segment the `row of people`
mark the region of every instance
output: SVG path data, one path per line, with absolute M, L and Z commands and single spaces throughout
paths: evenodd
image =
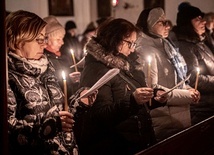
M 35 14 L 24 11 L 19 11 L 9 14 L 6 20 L 6 32 L 7 36 L 9 81 L 8 96 L 8 117 L 10 138 L 12 151 L 27 154 L 34 149 L 36 154 L 74 154 L 78 152 L 77 142 L 81 154 L 134 154 L 179 131 L 190 126 L 192 119 L 193 124 L 198 122 L 199 114 L 208 115 L 202 119 L 213 115 L 212 100 L 212 92 L 207 87 L 212 88 L 211 74 L 202 77 L 204 73 L 213 70 L 204 68 L 200 74 L 198 87 L 202 95 L 211 96 L 200 99 L 200 93 L 195 88 L 195 67 L 205 67 L 207 59 L 199 59 L 196 48 L 202 43 L 201 36 L 197 34 L 199 44 L 196 42 L 190 43 L 187 37 L 188 46 L 182 48 L 186 43 L 182 43 L 183 35 L 184 23 L 192 24 L 192 29 L 196 34 L 205 24 L 202 11 L 195 7 L 188 5 L 188 9 L 182 8 L 178 13 L 177 25 L 173 29 L 178 42 L 174 43 L 168 38 L 169 28 L 163 9 L 157 8 L 143 10 L 138 19 L 136 26 L 124 19 L 108 19 L 98 27 L 96 35 L 91 38 L 86 45 L 87 53 L 83 70 L 81 74 L 80 85 L 75 91 L 68 95 L 72 102 L 69 105 L 70 112 L 63 110 L 62 106 L 66 97 L 62 94 L 63 82 L 59 88 L 58 82 L 62 82 L 60 72 L 63 68 L 57 69 L 60 65 L 54 64 L 54 59 L 61 57 L 60 50 L 63 43 L 63 38 L 66 33 L 61 24 L 53 17 L 48 17 L 43 20 Z M 89 99 L 75 101 L 85 87 L 90 87 L 111 68 L 120 68 L 120 73 L 100 88 L 98 94 L 95 93 L 91 95 L 93 105 L 89 108 Z M 191 73 L 190 80 L 169 93 L 163 94 L 170 88 L 186 78 Z M 148 77 L 147 57 L 151 56 L 150 74 Z M 209 84 L 204 90 L 203 80 Z M 188 62 L 189 57 L 194 57 L 193 61 Z M 69 134 L 71 140 L 66 144 Z M 19 36 L 16 31 L 24 33 Z M 78 109 L 77 113 L 69 113 Z M 55 53 L 54 57 L 47 56 Z M 206 54 L 213 54 L 209 50 Z M 194 51 L 187 52 L 188 48 Z M 185 19 L 187 13 L 189 17 Z M 187 33 L 188 37 L 193 37 Z M 197 105 L 192 106 L 195 102 Z M 22 25 L 26 25 L 26 29 Z

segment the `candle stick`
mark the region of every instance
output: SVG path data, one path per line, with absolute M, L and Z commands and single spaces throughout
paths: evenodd
M 73 64 L 74 62 L 75 71 L 78 72 L 77 65 L 76 67 L 76 62 L 73 50 L 71 48 L 70 51 L 72 56 Z
M 147 73 L 148 71 L 147 76 L 147 83 L 148 87 L 152 88 L 151 87 L 151 56 L 148 56 L 148 66 Z M 149 101 L 149 105 L 151 106 L 151 98 Z
M 62 71 L 63 82 L 64 86 L 64 93 L 65 97 L 64 110 L 67 111 L 68 111 L 68 106 L 67 93 L 67 89 L 66 78 L 65 73 L 66 72 Z
M 198 81 L 200 72 L 200 68 L 198 66 L 196 69 L 196 72 L 197 70 L 196 75 L 195 88 L 196 91 L 198 86 Z

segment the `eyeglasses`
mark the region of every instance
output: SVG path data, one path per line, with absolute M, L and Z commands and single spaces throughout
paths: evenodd
M 157 21 L 161 23 L 162 23 L 163 26 L 169 26 L 170 25 L 169 21 L 165 20 L 166 21 Z
M 125 41 L 128 45 L 129 49 L 135 48 L 136 47 L 136 43 L 134 42 L 126 41 L 128 40 L 122 40 Z
M 36 40 L 38 44 L 47 44 L 48 42 L 48 37 L 46 36 L 43 38 L 37 38 Z

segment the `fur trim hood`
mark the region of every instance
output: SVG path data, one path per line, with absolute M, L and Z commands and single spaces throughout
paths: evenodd
M 104 48 L 98 43 L 93 39 L 91 39 L 86 46 L 87 53 L 91 54 L 95 59 L 105 64 L 110 67 L 115 68 L 120 68 L 118 69 L 129 71 L 130 67 L 130 65 L 127 57 L 119 53 L 118 55 L 114 55 L 111 53 L 106 53 Z

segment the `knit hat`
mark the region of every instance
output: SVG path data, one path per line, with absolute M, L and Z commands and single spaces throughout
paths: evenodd
M 67 21 L 65 25 L 65 30 L 68 31 L 68 30 L 77 28 L 77 27 L 74 21 Z
M 58 21 L 55 16 L 54 16 L 51 15 L 42 19 L 46 22 L 47 22 L 46 30 L 46 34 L 49 34 L 55 31 L 62 29 L 64 29 L 64 28 Z
M 147 21 L 148 28 L 151 29 L 159 20 L 163 18 L 163 20 L 165 16 L 164 11 L 162 8 L 158 7 L 153 9 L 149 12 L 149 13 Z
M 190 2 L 185 1 L 185 2 L 180 3 L 178 6 L 178 11 L 179 11 L 185 7 L 191 6 Z
M 204 14 L 199 8 L 192 6 L 187 6 L 183 8 L 177 13 L 177 21 L 176 19 L 177 26 L 183 26 L 191 23 L 191 20 L 199 16 L 201 16 L 203 19 Z

